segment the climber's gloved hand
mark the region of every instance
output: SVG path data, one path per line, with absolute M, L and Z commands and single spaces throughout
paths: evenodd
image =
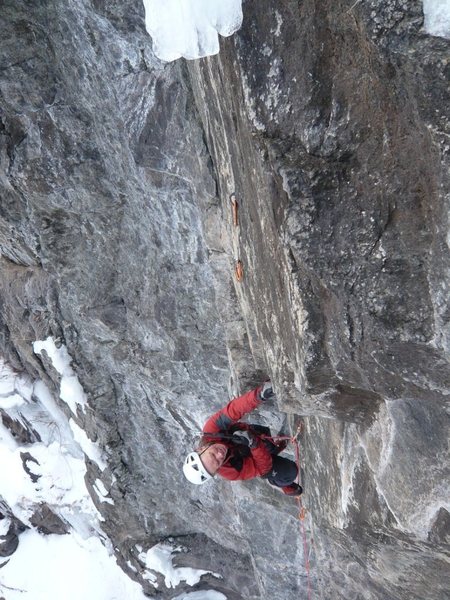
M 233 433 L 232 439 L 235 443 L 247 446 L 250 448 L 256 448 L 258 441 L 252 433 L 248 431 L 244 430 L 240 430 Z
M 267 401 L 271 401 L 275 400 L 276 396 L 274 391 L 273 390 L 272 385 L 270 381 L 266 381 L 263 386 L 259 393 L 260 397 L 261 400 L 265 402 Z

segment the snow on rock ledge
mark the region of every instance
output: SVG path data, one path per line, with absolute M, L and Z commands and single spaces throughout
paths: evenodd
M 53 366 L 61 376 L 60 389 L 60 398 L 67 403 L 73 414 L 77 414 L 77 406 L 80 406 L 84 413 L 87 402 L 87 398 L 77 377 L 71 366 L 71 359 L 67 349 L 63 346 L 57 347 L 52 337 L 48 337 L 45 341 L 37 341 L 33 343 L 33 349 L 36 354 L 40 354 L 45 350 Z
M 204 570 L 185 567 L 174 567 L 172 563 L 172 558 L 174 553 L 182 551 L 182 547 L 175 547 L 166 543 L 161 543 L 152 547 L 146 552 L 140 552 L 139 559 L 146 565 L 147 571 L 144 577 L 155 583 L 156 578 L 150 571 L 154 571 L 163 575 L 166 588 L 174 588 L 184 581 L 190 586 L 196 585 L 200 580 L 202 576 L 211 573 L 215 577 L 221 578 L 219 574 Z

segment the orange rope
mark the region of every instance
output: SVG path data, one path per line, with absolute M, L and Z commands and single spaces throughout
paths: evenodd
M 296 497 L 299 511 L 298 514 L 303 541 L 303 548 L 305 565 L 305 569 L 307 577 L 307 594 L 308 600 L 311 600 L 311 583 L 310 568 L 309 553 L 306 532 L 304 522 L 306 514 L 306 510 L 302 502 L 302 496 Z M 275 443 L 282 441 L 288 441 L 294 445 L 295 449 L 296 463 L 298 472 L 296 480 L 300 486 L 300 473 L 301 469 L 300 452 L 298 437 L 302 430 L 302 424 L 297 429 L 296 433 L 292 437 L 288 436 L 275 436 L 261 435 L 260 437 L 270 440 Z
M 311 600 L 311 587 L 310 566 L 309 555 L 306 532 L 304 522 L 306 514 L 306 510 L 302 502 L 302 496 L 296 497 L 299 511 L 298 515 L 303 541 L 303 548 L 305 565 L 305 569 L 307 576 L 307 594 L 308 600 Z M 295 449 L 296 463 L 298 471 L 297 478 L 297 482 L 300 486 L 300 451 L 298 437 L 302 429 L 301 424 L 297 429 L 296 433 L 292 437 L 282 436 L 277 436 L 273 439 L 278 441 L 289 440 L 294 445 Z
M 298 503 L 299 513 L 298 517 L 300 521 L 300 523 L 303 541 L 304 556 L 305 568 L 307 576 L 307 588 L 308 600 L 311 600 L 311 584 L 310 569 L 309 552 L 307 543 L 307 539 L 304 521 L 306 513 L 305 507 L 303 505 L 301 496 L 296 498 Z M 299 447 L 298 436 L 301 432 L 301 424 L 297 430 L 291 441 L 295 445 L 296 453 L 296 460 L 298 471 L 297 482 L 300 482 L 300 451 Z

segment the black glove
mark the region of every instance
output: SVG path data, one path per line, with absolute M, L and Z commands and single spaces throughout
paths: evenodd
M 248 431 L 244 430 L 240 430 L 235 432 L 234 432 L 232 437 L 232 441 L 238 444 L 244 445 L 250 448 L 256 448 L 258 441 L 252 433 Z
M 260 397 L 262 401 L 271 401 L 275 399 L 276 397 L 275 393 L 273 390 L 272 385 L 270 381 L 266 381 L 263 386 L 259 393 Z

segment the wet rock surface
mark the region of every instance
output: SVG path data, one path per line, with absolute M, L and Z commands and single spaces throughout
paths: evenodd
M 296 506 L 260 480 L 190 489 L 182 479 L 180 464 L 206 417 L 228 399 L 271 375 L 279 402 L 255 417 L 279 430 L 285 412 L 294 431 L 301 414 L 305 418 L 301 442 L 313 596 L 324 598 L 441 600 L 450 586 L 448 563 L 448 399 L 450 384 L 448 311 L 449 41 L 424 34 L 421 2 L 272 2 L 244 3 L 244 27 L 224 42 L 219 56 L 194 62 L 160 63 L 152 54 L 140 2 L 85 2 L 3 3 L 0 55 L 1 126 L 0 135 L 1 352 L 15 368 L 44 379 L 54 391 L 60 379 L 48 360 L 33 353 L 32 341 L 52 335 L 67 346 L 76 372 L 89 398 L 89 411 L 76 420 L 108 453 L 108 469 L 101 477 L 113 503 L 98 504 L 121 565 L 151 596 L 176 597 L 184 589 L 159 590 L 143 579 L 136 545 L 146 548 L 171 536 L 184 547 L 176 565 L 212 570 L 194 589 L 216 588 L 230 598 L 307 598 L 305 560 Z M 25 445 L 37 440 L 31 422 L 1 412 L 2 421 Z M 38 506 L 34 526 L 64 534 L 66 525 Z M 230 196 L 234 191 L 238 204 L 238 226 L 233 225 Z M 89 464 L 88 485 L 100 475 L 95 464 Z M 239 283 L 232 272 L 240 259 L 244 277 Z

